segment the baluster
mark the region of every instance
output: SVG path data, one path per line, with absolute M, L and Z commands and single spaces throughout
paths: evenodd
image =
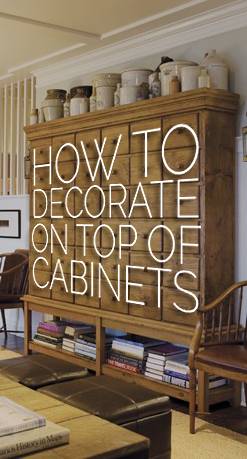
M 232 309 L 233 300 L 233 296 L 231 295 L 230 295 L 228 303 L 228 311 L 227 324 L 226 341 L 228 342 L 230 341 L 231 327 Z
M 211 334 L 212 340 L 213 342 L 215 338 L 215 326 L 216 322 L 215 315 L 215 309 L 213 309 L 212 314 L 212 330 Z
M 241 318 L 242 309 L 243 293 L 243 287 L 240 287 L 239 304 L 238 314 L 237 325 L 235 337 L 235 340 L 238 341 L 239 339 L 239 334 Z
M 220 344 L 222 341 L 222 332 L 223 316 L 223 303 L 221 303 L 220 306 L 219 322 L 218 333 L 218 343 Z

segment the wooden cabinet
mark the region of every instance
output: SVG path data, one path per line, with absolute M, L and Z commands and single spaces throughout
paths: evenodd
M 188 310 L 194 307 L 196 296 L 201 304 L 210 301 L 233 281 L 234 239 L 234 128 L 238 96 L 219 90 L 203 89 L 160 98 L 108 110 L 59 120 L 25 128 L 31 147 L 36 149 L 36 164 L 41 165 L 49 160 L 49 146 L 52 145 L 52 187 L 49 182 L 47 168 L 35 168 L 36 184 L 30 179 L 30 193 L 41 187 L 48 199 L 40 192 L 36 200 L 36 212 L 43 217 L 35 219 L 31 205 L 31 233 L 36 224 L 42 224 L 32 236 L 39 249 L 46 243 L 46 231 L 53 222 L 57 230 L 52 255 L 46 247 L 44 253 L 49 265 L 40 263 L 37 276 L 41 283 L 50 282 L 57 260 L 61 260 L 67 285 L 70 286 L 71 259 L 83 261 L 87 270 L 84 281 L 78 277 L 73 278 L 73 289 L 67 291 L 62 282 L 54 282 L 53 288 L 38 289 L 30 272 L 30 290 L 26 300 L 27 307 L 87 321 L 100 321 L 100 326 L 120 328 L 134 333 L 189 344 L 197 314 L 186 314 L 175 307 L 174 302 Z M 126 245 L 134 239 L 133 225 L 138 237 L 133 247 L 125 245 L 122 260 L 118 254 L 120 225 L 128 225 L 122 229 L 121 239 Z M 127 265 L 144 267 L 130 272 L 130 283 L 127 302 L 125 283 Z M 57 237 L 63 240 L 65 236 L 64 224 L 67 224 L 67 254 L 62 253 Z M 161 273 L 159 292 L 157 286 L 157 273 L 147 268 L 164 267 L 170 271 Z M 148 251 L 148 239 L 153 226 L 158 226 L 152 238 L 153 258 Z M 141 191 L 133 206 L 139 181 L 151 212 L 151 219 Z M 175 284 L 175 273 L 186 270 L 193 272 L 195 277 L 183 272 L 179 275 L 180 291 Z M 195 156 L 195 134 L 200 142 L 197 160 L 190 166 Z M 101 294 L 98 295 L 99 261 L 102 265 Z M 76 153 L 70 144 L 76 145 L 79 156 L 79 173 L 70 181 L 78 167 Z M 58 178 L 54 167 L 57 150 L 65 144 L 57 162 Z M 94 235 L 98 226 L 102 226 L 95 239 L 99 253 L 94 250 Z M 31 266 L 38 255 L 31 249 Z M 115 251 L 108 257 L 103 257 L 110 251 L 114 240 Z M 105 169 L 98 163 L 101 151 Z M 94 181 L 90 176 L 99 168 Z M 120 300 L 116 299 L 115 291 L 119 290 Z M 183 249 L 183 264 L 181 264 L 181 245 Z M 173 249 L 173 254 L 168 261 L 164 262 Z M 117 154 L 113 165 L 113 155 L 118 147 Z M 90 276 L 91 264 L 95 272 Z M 118 286 L 118 268 L 121 280 Z M 83 248 L 86 239 L 87 253 Z M 145 156 L 148 164 L 145 170 Z M 112 165 L 112 173 L 107 176 Z

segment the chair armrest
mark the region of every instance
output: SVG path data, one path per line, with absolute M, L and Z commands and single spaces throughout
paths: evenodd
M 215 308 L 221 303 L 230 295 L 236 290 L 241 287 L 243 287 L 247 286 L 247 281 L 242 281 L 233 284 L 216 298 L 215 300 L 200 308 L 200 311 L 203 312 L 207 312 L 214 309 Z
M 202 314 L 199 312 L 198 311 L 199 316 L 198 320 L 196 324 L 195 329 L 191 342 L 189 350 L 189 366 L 190 368 L 194 368 L 194 362 L 195 356 L 197 353 L 200 347 L 202 334 L 203 330 L 203 323 Z
M 8 270 L 6 270 L 2 272 L 0 272 L 0 278 L 8 276 L 10 276 L 8 275 L 16 272 L 22 268 L 24 266 L 28 264 L 28 258 L 26 257 L 22 262 L 12 268 L 11 268 Z

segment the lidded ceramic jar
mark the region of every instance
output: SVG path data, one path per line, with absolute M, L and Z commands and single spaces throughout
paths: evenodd
M 57 89 L 49 89 L 48 91 L 47 89 L 47 94 L 45 99 L 42 103 L 41 107 L 43 110 L 45 121 L 48 121 L 57 119 L 63 117 L 63 105 L 65 101 L 66 97 L 66 92 L 65 90 Z
M 221 89 L 228 90 L 228 69 L 227 65 L 223 59 L 216 52 L 216 50 L 210 50 L 205 56 L 201 63 L 201 66 L 207 69 L 209 74 L 211 83 L 211 87 Z
M 96 106 L 97 110 L 110 108 L 110 107 L 114 106 L 114 94 L 116 90 L 118 84 L 121 80 L 121 75 L 116 73 L 108 73 L 104 74 L 99 74 L 95 76 L 94 82 L 96 90 Z
M 75 95 L 71 98 L 70 105 L 70 114 L 71 116 L 78 115 L 86 111 L 81 111 L 81 102 L 83 102 L 86 98 L 88 102 L 88 98 L 85 94 L 84 88 L 80 86 L 76 88 L 74 92 L 72 93 Z

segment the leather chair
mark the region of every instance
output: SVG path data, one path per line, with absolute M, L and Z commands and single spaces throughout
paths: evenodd
M 197 371 L 200 370 L 207 374 L 211 374 L 223 377 L 234 381 L 247 383 L 247 310 L 245 301 L 247 281 L 242 281 L 234 284 L 218 297 L 216 300 L 201 308 L 198 313 L 199 317 L 191 344 L 189 355 L 190 377 L 190 405 L 189 409 L 190 417 L 190 432 L 195 434 L 196 395 Z
M 60 400 L 77 408 L 83 410 L 126 428 L 141 434 L 150 439 L 150 458 L 155 459 L 170 459 L 171 455 L 171 409 L 168 397 L 134 383 L 127 382 L 110 376 L 101 375 L 62 383 L 54 384 L 39 389 L 40 392 Z
M 5 313 L 5 309 L 10 309 L 23 308 L 23 303 L 20 298 L 27 292 L 28 280 L 28 257 L 25 252 L 20 250 L 13 253 L 0 254 L 0 307 L 3 325 L 1 331 L 5 333 L 5 337 L 7 338 L 7 329 Z

